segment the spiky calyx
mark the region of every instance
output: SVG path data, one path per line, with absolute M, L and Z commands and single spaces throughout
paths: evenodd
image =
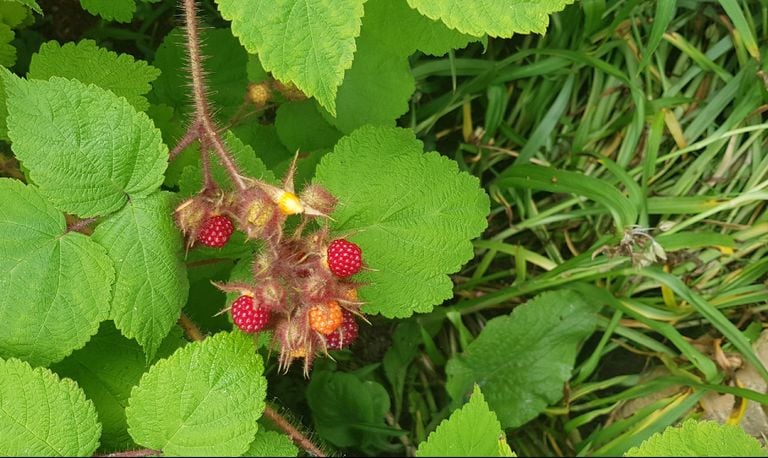
M 243 295 L 234 301 L 231 308 L 231 312 L 234 323 L 242 330 L 247 333 L 254 333 L 262 330 L 266 328 L 270 319 L 270 313 L 269 309 L 261 305 L 255 304 L 253 296 L 248 295 Z

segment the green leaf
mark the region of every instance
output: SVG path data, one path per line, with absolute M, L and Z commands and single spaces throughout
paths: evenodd
M 15 37 L 14 31 L 7 25 L 3 23 L 0 23 L 0 65 L 7 67 L 12 67 L 16 61 L 16 49 L 11 43 Z
M 160 75 L 160 70 L 140 60 L 136 61 L 130 54 L 119 54 L 97 46 L 93 40 L 83 40 L 76 44 L 71 42 L 61 46 L 58 42 L 52 41 L 43 44 L 37 53 L 32 56 L 28 78 L 46 80 L 53 76 L 76 79 L 85 84 L 91 83 L 125 98 L 139 111 L 146 111 L 149 105 L 144 95 L 152 89 L 150 83 Z
M 346 74 L 336 97 L 336 117 L 329 120 L 346 134 L 366 124 L 394 126 L 394 121 L 409 109 L 409 100 L 415 89 L 415 81 L 408 65 L 408 57 L 418 50 L 434 55 L 441 55 L 454 48 L 461 48 L 478 38 L 461 34 L 448 28 L 442 23 L 428 19 L 409 7 L 405 0 L 368 0 L 365 5 L 365 14 L 353 64 Z
M 346 235 L 362 248 L 364 261 L 371 269 L 360 273 L 355 278 L 369 284 L 360 290 L 360 297 L 369 304 L 363 307 L 366 313 L 380 313 L 388 317 L 408 317 L 414 312 L 425 312 L 453 295 L 453 286 L 449 274 L 456 272 L 474 255 L 470 240 L 484 231 L 489 210 L 489 200 L 476 177 L 459 171 L 457 164 L 435 152 L 423 154 L 422 145 L 409 130 L 379 127 L 364 127 L 341 139 L 332 152 L 324 156 L 317 168 L 316 181 L 326 186 L 341 201 L 334 214 L 333 231 L 338 235 Z
M 61 379 L 49 370 L 42 368 L 33 369 L 28 363 L 13 358 L 6 360 L 0 359 L 0 443 L 0 456 L 91 456 L 98 446 L 101 428 L 92 402 L 86 398 L 82 390 L 70 379 Z
M 260 427 L 254 440 L 249 447 L 243 456 L 254 457 L 294 457 L 298 456 L 298 449 L 287 435 L 272 431 L 267 431 Z
M 333 147 L 342 135 L 338 130 L 327 122 L 320 113 L 314 102 L 310 101 L 292 102 L 282 104 L 277 110 L 275 121 L 276 132 L 284 146 L 290 151 L 295 152 L 299 150 L 304 152 Z
M 248 54 L 238 42 L 229 29 L 215 29 L 207 28 L 203 30 L 202 52 L 206 57 L 202 63 L 207 76 L 206 81 L 212 106 L 217 108 L 217 116 L 221 121 L 225 121 L 234 114 L 244 101 L 248 83 L 247 70 Z M 163 72 L 154 83 L 154 94 L 159 102 L 169 105 L 179 112 L 187 112 L 193 109 L 188 73 L 180 70 L 188 65 L 184 31 L 180 28 L 175 28 L 167 35 L 157 50 L 153 64 Z
M 257 54 L 265 70 L 272 72 L 276 79 L 286 82 L 292 82 L 306 94 L 315 97 L 331 114 L 335 114 L 335 98 L 338 86 L 342 83 L 344 72 L 351 66 L 355 49 L 355 39 L 359 34 L 364 0 L 215 0 L 223 17 L 232 22 L 232 31 L 250 53 Z
M 67 231 L 64 216 L 42 197 L 34 187 L 25 185 L 19 181 L 2 178 L 0 182 L 0 292 L 0 323 L 0 357 L 16 356 L 36 365 L 44 365 L 60 360 L 75 349 L 82 347 L 97 330 L 100 322 L 107 318 L 114 268 L 104 249 L 83 234 Z
M 43 13 L 42 9 L 41 9 L 36 0 L 11 0 L 11 1 L 22 4 L 23 5 L 31 9 L 37 13 L 42 15 Z
M 470 35 L 479 36 L 486 34 L 494 37 L 509 38 L 515 33 L 522 34 L 534 33 L 544 34 L 549 22 L 549 14 L 560 11 L 574 0 L 478 0 L 470 2 L 465 2 L 461 0 L 407 0 L 410 6 L 429 18 L 442 21 L 449 27 Z
M 101 449 L 121 451 L 138 448 L 128 433 L 125 411 L 132 388 L 138 384 L 141 377 L 148 368 L 145 355 L 137 343 L 122 336 L 111 321 L 104 321 L 98 333 L 84 347 L 74 352 L 62 361 L 50 368 L 60 375 L 73 379 L 80 385 L 87 396 L 95 405 L 102 428 L 101 441 Z M 175 326 L 174 330 L 163 343 L 157 357 L 167 357 L 177 348 L 184 345 L 181 328 Z
M 312 375 L 306 394 L 306 398 L 312 411 L 317 432 L 325 439 L 339 447 L 363 446 L 376 440 L 376 436 L 382 437 L 375 432 L 368 432 L 375 428 L 386 428 L 385 417 L 390 405 L 388 394 L 380 384 L 370 381 L 364 382 L 351 374 L 338 372 L 316 371 Z
M 4 23 L 13 29 L 18 27 L 24 23 L 31 14 L 27 8 L 32 6 L 28 3 L 34 3 L 29 0 L 0 0 L 0 23 Z M 39 6 L 35 5 L 39 10 Z
M 122 210 L 103 221 L 94 231 L 93 239 L 105 247 L 116 268 L 116 281 L 114 286 L 110 316 L 124 335 L 129 338 L 135 338 L 144 349 L 150 360 L 158 347 L 180 315 L 180 311 L 186 301 L 189 287 L 185 267 L 180 257 L 182 244 L 180 234 L 171 218 L 174 201 L 173 193 L 158 192 L 145 198 L 132 199 Z
M 515 308 L 510 315 L 497 317 L 489 321 L 481 333 L 467 348 L 465 352 L 452 358 L 446 366 L 447 380 L 446 389 L 454 400 L 460 400 L 470 391 L 475 383 L 481 386 L 491 408 L 497 413 L 504 428 L 519 426 L 534 418 L 548 406 L 562 398 L 564 383 L 569 380 L 581 342 L 593 332 L 597 318 L 597 307 L 584 301 L 577 293 L 567 290 L 542 293 L 534 299 Z
M 756 439 L 746 434 L 743 429 L 735 425 L 724 425 L 711 421 L 698 421 L 690 419 L 678 427 L 669 427 L 661 433 L 657 433 L 646 440 L 639 446 L 632 448 L 623 455 L 629 457 L 655 456 L 694 457 L 741 456 L 768 456 L 768 450 L 764 449 Z
M 131 198 L 139 198 L 153 193 L 163 181 L 163 173 L 167 166 L 168 150 L 162 142 L 160 133 L 144 113 L 138 113 L 125 99 L 99 87 L 52 76 L 49 81 L 23 80 L 5 71 L 3 75 L 8 99 L 8 131 L 16 157 L 28 168 L 30 178 L 40 187 L 41 193 L 62 211 L 84 217 L 108 214 L 118 210 Z
M 238 169 L 246 176 L 271 181 L 275 180 L 273 173 L 267 169 L 263 162 L 257 157 L 253 149 L 244 143 L 229 130 L 222 137 Z M 180 195 L 190 196 L 200 191 L 203 184 L 201 164 L 197 161 L 194 165 L 185 167 L 179 180 Z M 230 177 L 225 168 L 221 166 L 216 156 L 211 153 L 211 172 L 215 181 L 224 190 L 232 190 L 233 188 Z
M 136 10 L 136 5 L 135 0 L 80 0 L 81 5 L 85 10 L 94 15 L 101 16 L 103 19 L 126 23 L 131 21 Z
M 159 361 L 142 378 L 138 386 L 133 390 L 126 413 L 131 436 L 142 446 L 160 450 L 167 456 L 238 456 L 247 450 L 258 428 L 257 423 L 265 407 L 266 381 L 262 374 L 264 369 L 261 356 L 257 354 L 252 337 L 241 332 L 227 333 L 221 332 L 200 342 L 194 342 L 179 350 L 167 359 Z
M 416 457 L 427 456 L 500 456 L 499 441 L 504 439 L 504 433 L 495 414 L 488 406 L 479 387 L 475 385 L 469 402 L 460 409 L 453 412 L 449 418 L 441 422 L 435 431 L 430 434 L 426 441 L 420 444 L 416 453 Z

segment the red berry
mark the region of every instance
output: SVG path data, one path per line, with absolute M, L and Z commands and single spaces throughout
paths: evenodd
M 354 343 L 358 336 L 358 326 L 353 314 L 344 308 L 343 313 L 343 320 L 341 326 L 332 333 L 325 337 L 328 350 L 338 350 L 346 347 Z
M 231 221 L 228 217 L 221 215 L 210 217 L 202 226 L 198 234 L 197 240 L 204 245 L 210 247 L 220 248 L 226 245 L 235 229 Z
M 330 244 L 327 250 L 327 260 L 328 266 L 332 273 L 340 278 L 348 277 L 357 273 L 360 269 L 362 264 L 361 251 L 359 246 L 344 239 L 337 239 Z
M 252 333 L 260 331 L 265 328 L 270 318 L 270 310 L 262 306 L 254 307 L 254 301 L 252 297 L 244 295 L 235 300 L 231 308 L 231 312 L 234 323 L 242 330 L 248 333 Z

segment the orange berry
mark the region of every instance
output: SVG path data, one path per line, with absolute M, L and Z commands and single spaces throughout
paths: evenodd
M 315 305 L 310 309 L 309 314 L 310 327 L 314 330 L 322 334 L 327 335 L 332 333 L 341 326 L 343 319 L 342 309 L 336 301 L 331 301 L 326 304 Z

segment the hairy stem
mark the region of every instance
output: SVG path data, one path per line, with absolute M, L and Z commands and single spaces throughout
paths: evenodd
M 325 453 L 316 446 L 287 420 L 275 410 L 268 405 L 265 408 L 264 415 L 272 421 L 277 426 L 285 432 L 294 442 L 298 446 L 312 456 L 319 457 L 326 457 Z
M 193 341 L 202 341 L 206 336 L 201 332 L 199 328 L 186 314 L 182 313 L 179 318 L 178 323 L 182 328 L 189 339 Z
M 202 143 L 211 144 L 221 163 L 227 171 L 236 188 L 244 191 L 247 187 L 240 174 L 235 163 L 221 140 L 218 127 L 212 117 L 206 91 L 205 73 L 203 67 L 203 58 L 200 47 L 200 38 L 195 0 L 183 0 L 186 28 L 186 44 L 192 83 L 192 91 L 195 110 L 194 119 L 187 134 L 181 140 L 180 145 L 191 136 L 195 137 L 194 131 L 198 131 L 197 135 Z M 179 146 L 172 151 L 176 152 Z
M 187 131 L 184 135 L 178 142 L 176 146 L 170 151 L 169 156 L 169 161 L 173 160 L 179 154 L 196 140 L 198 140 L 200 136 L 200 127 L 196 124 L 194 124 L 189 127 Z

